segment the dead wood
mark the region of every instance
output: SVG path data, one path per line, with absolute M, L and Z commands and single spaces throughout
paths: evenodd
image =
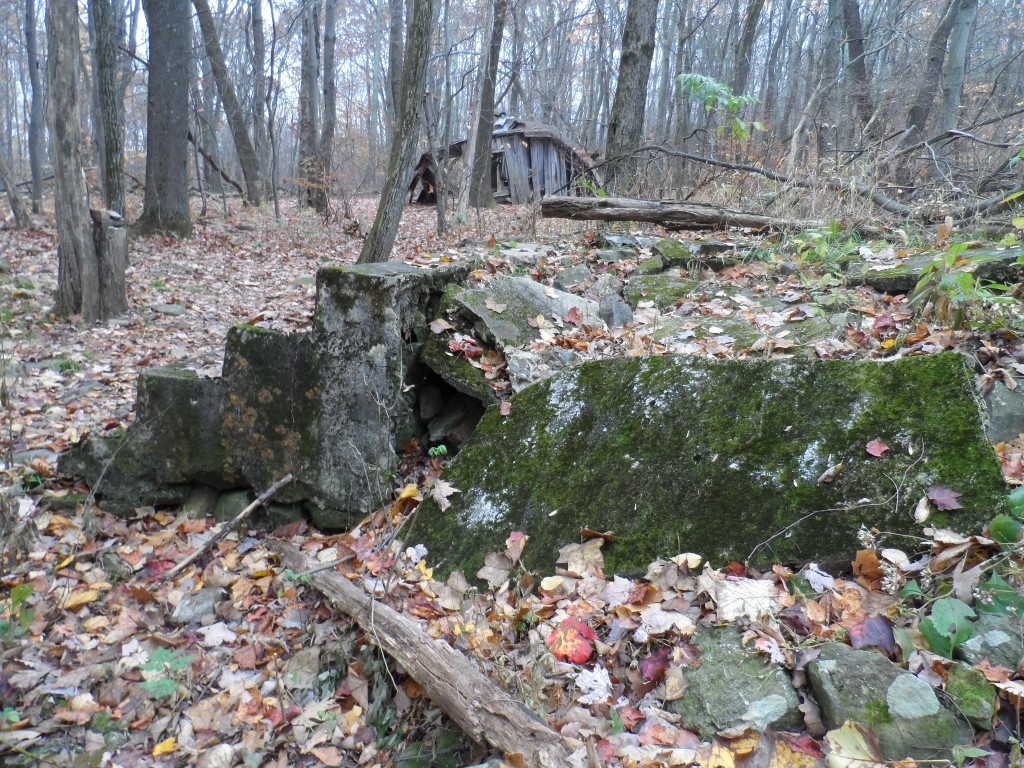
M 641 221 L 659 224 L 670 230 L 716 229 L 732 226 L 786 231 L 828 227 L 828 221 L 776 217 L 694 203 L 646 201 L 622 198 L 587 198 L 563 196 L 548 196 L 541 201 L 541 214 L 547 218 L 564 218 L 574 220 Z M 849 228 L 869 237 L 886 237 L 886 232 L 880 227 L 864 224 L 854 224 Z
M 421 685 L 433 702 L 443 709 L 471 739 L 486 742 L 507 756 L 520 755 L 522 765 L 540 768 L 564 768 L 568 763 L 569 754 L 560 736 L 524 705 L 483 674 L 474 662 L 445 643 L 427 636 L 419 623 L 376 601 L 337 572 L 314 573 L 317 563 L 303 554 L 296 546 L 285 542 L 271 541 L 267 544 L 280 555 L 283 564 L 295 571 L 312 573 L 311 585 L 328 597 L 334 606 L 354 619 L 374 642 L 401 665 L 405 671 Z
M 293 480 L 292 474 L 287 474 L 272 484 L 250 504 L 231 520 L 217 524 L 214 528 L 209 539 L 198 549 L 176 566 L 166 573 L 166 578 L 170 579 L 177 575 L 211 549 L 218 542 L 225 538 L 230 532 L 234 530 L 260 506 L 264 504 L 279 490 Z

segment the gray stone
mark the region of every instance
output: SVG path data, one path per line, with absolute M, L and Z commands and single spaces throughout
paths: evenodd
M 730 244 L 713 241 L 700 241 L 692 240 L 680 241 L 674 238 L 663 238 L 655 243 L 652 249 L 653 257 L 660 260 L 646 269 L 652 272 L 660 262 L 659 270 L 685 267 L 695 264 L 702 264 L 716 270 L 739 263 L 740 259 L 736 256 L 735 247 Z
M 800 700 L 786 671 L 769 663 L 763 656 L 743 646 L 739 632 L 734 626 L 718 628 L 698 628 L 692 640 L 701 650 L 701 663 L 698 668 L 685 668 L 686 694 L 681 698 L 668 704 L 667 709 L 681 716 L 683 725 L 697 731 L 703 739 L 709 739 L 719 732 L 749 722 L 759 733 L 773 726 L 783 730 L 800 730 L 804 721 L 799 708 Z
M 572 366 L 512 396 L 509 416 L 489 408 L 473 437 L 445 471 L 443 478 L 461 491 L 443 513 L 428 499 L 418 512 L 417 535 L 447 567 L 475 574 L 486 552 L 499 548 L 512 530 L 531 536 L 523 558 L 527 566 L 551 573 L 559 547 L 576 539 L 581 528 L 615 531 L 615 540 L 603 548 L 607 573 L 642 573 L 654 558 L 676 555 L 681 545 L 716 564 L 748 560 L 758 564 L 817 561 L 825 567 L 849 562 L 850 544 L 861 524 L 905 535 L 922 535 L 913 517 L 914 505 L 930 486 L 941 483 L 962 493 L 963 510 L 933 512 L 927 525 L 975 531 L 1005 505 L 1005 488 L 996 458 L 984 435 L 972 370 L 959 354 L 948 353 L 887 362 L 796 359 L 716 360 L 678 356 L 610 359 Z M 872 457 L 863 446 L 876 438 L 893 447 L 884 457 Z M 901 477 L 900 504 L 892 503 L 891 477 Z M 831 483 L 818 479 L 842 462 L 842 469 Z M 509 374 L 519 376 L 519 361 L 509 355 Z M 842 514 L 815 512 L 842 508 Z M 878 504 L 856 504 L 862 498 Z
M 1024 654 L 1024 631 L 1019 618 L 987 612 L 979 615 L 972 628 L 971 637 L 956 647 L 954 655 L 972 665 L 976 665 L 987 659 L 993 664 L 1014 670 Z
M 809 678 L 826 727 L 832 729 L 841 727 L 846 720 L 853 720 L 871 728 L 877 735 L 883 756 L 888 760 L 900 760 L 910 757 L 920 760 L 949 758 L 955 746 L 971 742 L 973 730 L 942 706 L 931 685 L 907 672 L 877 653 L 853 649 L 846 645 L 830 642 L 823 646 L 820 655 L 808 665 Z
M 151 305 L 150 308 L 157 313 L 172 316 L 182 316 L 186 314 L 187 310 L 185 306 L 180 304 L 169 304 L 162 303 Z
M 539 260 L 547 255 L 551 247 L 542 244 L 532 243 L 526 243 L 508 247 L 502 246 L 499 251 L 500 255 L 506 259 L 511 266 L 516 267 L 531 267 L 536 265 Z
M 561 370 L 577 363 L 579 359 L 575 353 L 569 350 L 553 347 L 540 350 L 530 350 L 510 349 L 506 350 L 507 371 L 513 392 L 518 392 L 553 375 Z
M 142 372 L 139 379 L 135 423 L 121 436 L 92 436 L 62 452 L 57 466 L 61 473 L 83 478 L 102 500 L 104 509 L 115 514 L 128 514 L 138 506 L 183 503 L 195 483 L 221 488 L 237 486 L 241 480 L 224 446 L 222 428 L 223 399 L 219 380 L 201 378 L 191 371 L 174 368 L 161 368 Z
M 213 517 L 218 522 L 226 522 L 232 520 L 252 503 L 256 496 L 249 490 L 238 490 L 220 494 L 213 510 Z
M 12 267 L 11 263 L 8 259 L 4 257 L 0 257 L 0 272 L 7 273 L 11 271 Z
M 653 301 L 656 308 L 663 309 L 675 304 L 685 297 L 693 293 L 698 288 L 698 281 L 666 273 L 664 274 L 634 276 L 624 288 L 624 297 L 627 303 L 635 309 L 640 301 Z
M 617 295 L 610 295 L 600 300 L 599 308 L 600 316 L 607 326 L 611 327 L 622 326 L 633 321 L 633 313 L 630 307 Z
M 528 322 L 540 315 L 546 323 L 556 326 L 563 323 L 563 318 L 575 307 L 582 323 L 597 327 L 603 327 L 596 302 L 553 288 L 548 288 L 528 278 L 498 275 L 486 281 L 480 288 L 460 290 L 454 297 L 454 302 L 464 314 L 476 319 L 476 337 L 501 349 L 521 346 L 540 338 L 540 331 Z M 488 300 L 492 306 L 504 306 L 500 312 L 487 307 Z
M 268 503 L 259 512 L 258 519 L 261 525 L 265 521 L 266 527 L 272 530 L 277 528 L 306 518 L 303 506 L 299 504 L 290 504 Z
M 49 449 L 41 448 L 16 452 L 11 456 L 12 460 L 14 464 L 30 465 L 34 459 L 42 459 L 46 461 L 51 461 L 58 455 Z
M 987 432 L 990 441 L 994 443 L 1012 441 L 1019 437 L 1024 431 L 1024 386 L 1019 386 L 1012 391 L 1001 382 L 997 381 L 985 398 L 989 416 Z
M 593 277 L 591 270 L 584 264 L 579 264 L 560 271 L 554 278 L 553 285 L 556 289 L 563 291 L 568 291 Z
M 203 519 L 213 514 L 220 495 L 218 491 L 207 486 L 198 486 L 190 492 L 183 505 L 183 510 L 189 519 Z
M 984 731 L 991 730 L 997 709 L 997 696 L 995 687 L 989 682 L 981 671 L 964 664 L 955 663 L 948 668 L 945 692 L 952 702 L 954 711 L 966 718 L 978 729 Z
M 170 620 L 180 626 L 197 622 L 205 616 L 215 614 L 216 605 L 227 597 L 222 587 L 206 587 L 194 591 L 185 593 L 171 614 Z
M 498 398 L 483 370 L 472 365 L 460 354 L 452 351 L 448 346 L 449 337 L 435 335 L 426 341 L 422 349 L 421 360 L 423 364 L 435 372 L 444 382 L 457 391 L 475 398 L 485 405 L 496 402 Z M 398 441 L 399 446 L 403 443 Z
M 614 248 L 600 249 L 596 252 L 595 257 L 598 262 L 611 264 L 619 261 L 633 259 L 637 259 L 637 252 L 631 248 L 620 247 Z
M 430 386 L 424 386 L 419 389 L 418 398 L 419 418 L 423 421 L 428 422 L 436 416 L 441 410 L 443 403 L 443 395 L 441 391 L 438 387 Z
M 585 294 L 587 298 L 592 298 L 599 301 L 609 296 L 613 296 L 622 297 L 625 283 L 620 279 L 614 275 L 609 273 L 605 273 L 597 277 Z

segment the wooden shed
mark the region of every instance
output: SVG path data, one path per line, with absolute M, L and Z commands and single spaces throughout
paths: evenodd
M 491 186 L 497 201 L 518 204 L 539 200 L 545 195 L 589 195 L 602 182 L 589 157 L 584 151 L 575 148 L 551 126 L 503 116 L 493 124 L 491 144 Z M 424 153 L 417 164 L 410 188 L 410 201 L 422 203 L 436 202 L 435 192 L 438 151 Z M 468 140 L 464 139 L 450 145 L 447 155 L 450 160 L 462 159 Z

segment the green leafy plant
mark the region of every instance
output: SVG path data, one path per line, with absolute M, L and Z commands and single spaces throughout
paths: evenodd
M 920 630 L 934 653 L 952 659 L 955 648 L 970 638 L 973 626 L 970 620 L 977 617 L 974 610 L 964 602 L 956 598 L 945 597 L 935 601 L 931 606 L 929 615 L 920 621 Z
M 6 705 L 0 712 L 0 721 L 13 724 L 19 722 L 21 719 L 20 715 L 16 709 Z
M 448 454 L 448 448 L 443 444 L 439 444 L 441 445 L 434 446 L 428 449 L 428 455 L 432 457 L 436 457 L 445 456 Z
M 933 319 L 959 329 L 975 324 L 1019 322 L 1020 318 L 1013 314 L 1017 300 L 1012 294 L 1009 286 L 980 278 L 971 271 L 972 266 L 984 260 L 985 256 L 961 257 L 968 245 L 954 244 L 941 254 L 921 272 L 918 282 L 909 298 L 910 305 L 918 310 L 923 319 Z
M 281 574 L 284 579 L 288 581 L 293 581 L 306 586 L 312 582 L 312 575 L 308 573 L 299 574 L 295 572 L 290 568 L 286 568 Z
M 193 656 L 163 648 L 157 648 L 149 657 L 146 663 L 140 668 L 145 671 L 162 673 L 159 677 L 155 677 L 142 683 L 142 687 L 156 699 L 171 697 L 178 692 L 180 674 L 193 662 Z
M 750 137 L 752 127 L 763 131 L 763 126 L 757 122 L 748 124 L 739 119 L 739 114 L 747 105 L 756 105 L 760 101 L 753 96 L 736 95 L 729 86 L 706 76 L 695 73 L 683 73 L 677 77 L 684 93 L 688 98 L 703 102 L 705 108 L 709 113 L 718 114 L 724 118 L 725 124 L 722 129 L 728 131 L 733 137 L 744 140 Z
M 25 604 L 35 590 L 31 583 L 23 583 L 13 588 L 7 601 L 0 604 L 3 609 L 0 615 L 7 615 L 6 619 L 0 619 L 0 642 L 7 642 L 22 636 L 35 618 L 35 611 Z

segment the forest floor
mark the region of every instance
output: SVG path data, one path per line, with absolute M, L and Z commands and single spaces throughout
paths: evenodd
M 263 531 L 231 536 L 214 549 L 207 565 L 171 579 L 164 575 L 204 539 L 209 522 L 188 519 L 177 509 L 140 509 L 131 521 L 60 503 L 75 484 L 55 476 L 54 456 L 83 435 L 120 429 L 131 422 L 138 372 L 148 367 L 180 363 L 210 376 L 218 374 L 227 329 L 244 321 L 282 330 L 305 330 L 311 321 L 317 267 L 355 262 L 362 240 L 288 205 L 280 222 L 269 212 L 233 207 L 227 215 L 199 220 L 191 240 L 150 237 L 130 241 L 129 314 L 123 318 L 87 328 L 51 315 L 56 279 L 56 236 L 51 213 L 32 232 L 0 231 L 0 360 L 3 366 L 3 518 L 20 527 L 18 538 L 4 532 L 0 579 L 0 765 L 266 765 L 463 765 L 484 760 L 487 750 L 464 739 L 411 678 L 374 650 L 369 639 L 314 592 L 276 567 Z M 711 764 L 824 765 L 825 733 L 809 709 L 806 730 L 798 735 L 727 733 L 703 742 L 648 699 L 675 663 L 656 648 L 685 640 L 686 633 L 668 626 L 659 643 L 641 648 L 607 634 L 613 612 L 639 621 L 640 611 L 660 603 L 694 621 L 737 620 L 767 658 L 790 667 L 800 642 L 878 632 L 874 616 L 900 614 L 910 627 L 915 611 L 898 612 L 877 553 L 863 543 L 850 542 L 860 577 L 819 581 L 820 593 L 797 598 L 787 586 L 794 574 L 780 567 L 764 575 L 730 570 L 733 581 L 764 580 L 776 607 L 800 614 L 799 629 L 716 614 L 689 583 L 690 559 L 676 563 L 681 575 L 676 591 L 603 576 L 599 568 L 567 582 L 513 577 L 512 587 L 466 594 L 456 609 L 448 599 L 459 585 L 436 583 L 420 549 L 397 547 L 393 538 L 420 491 L 408 491 L 347 534 L 327 537 L 297 524 L 276 534 L 301 537 L 304 551 L 323 563 L 353 553 L 341 571 L 424 624 L 424 631 L 469 653 L 579 749 L 580 764 L 617 764 L 640 766 Z M 504 240 L 558 242 L 573 250 L 592 238 L 592 226 L 532 219 L 525 209 L 502 207 L 439 239 L 432 208 L 407 208 L 395 249 L 395 260 L 421 260 L 444 253 L 484 252 Z M 933 562 L 978 564 L 999 553 L 1002 572 L 1020 568 L 1019 556 L 976 536 L 953 541 L 939 535 L 930 545 Z M 176 624 L 171 615 L 186 595 L 201 587 L 221 588 L 227 598 L 198 623 Z M 1002 766 L 1016 740 L 1016 719 L 979 736 L 977 765 Z M 613 671 L 614 686 L 581 674 L 581 667 L 548 650 L 565 641 Z M 929 327 L 975 349 L 982 363 L 1004 361 L 997 336 Z M 921 643 L 915 652 L 940 686 L 944 661 Z M 1006 477 L 1022 480 L 1019 446 L 1002 446 Z M 1005 708 L 1024 698 L 1013 669 L 988 669 L 991 681 L 1020 688 Z M 355 215 L 372 222 L 375 200 L 355 200 Z M 579 616 L 598 628 L 601 640 L 572 629 Z M 850 758 L 879 764 L 871 749 Z M 604 589 L 605 609 L 593 597 Z M 866 357 L 879 347 L 865 342 Z

